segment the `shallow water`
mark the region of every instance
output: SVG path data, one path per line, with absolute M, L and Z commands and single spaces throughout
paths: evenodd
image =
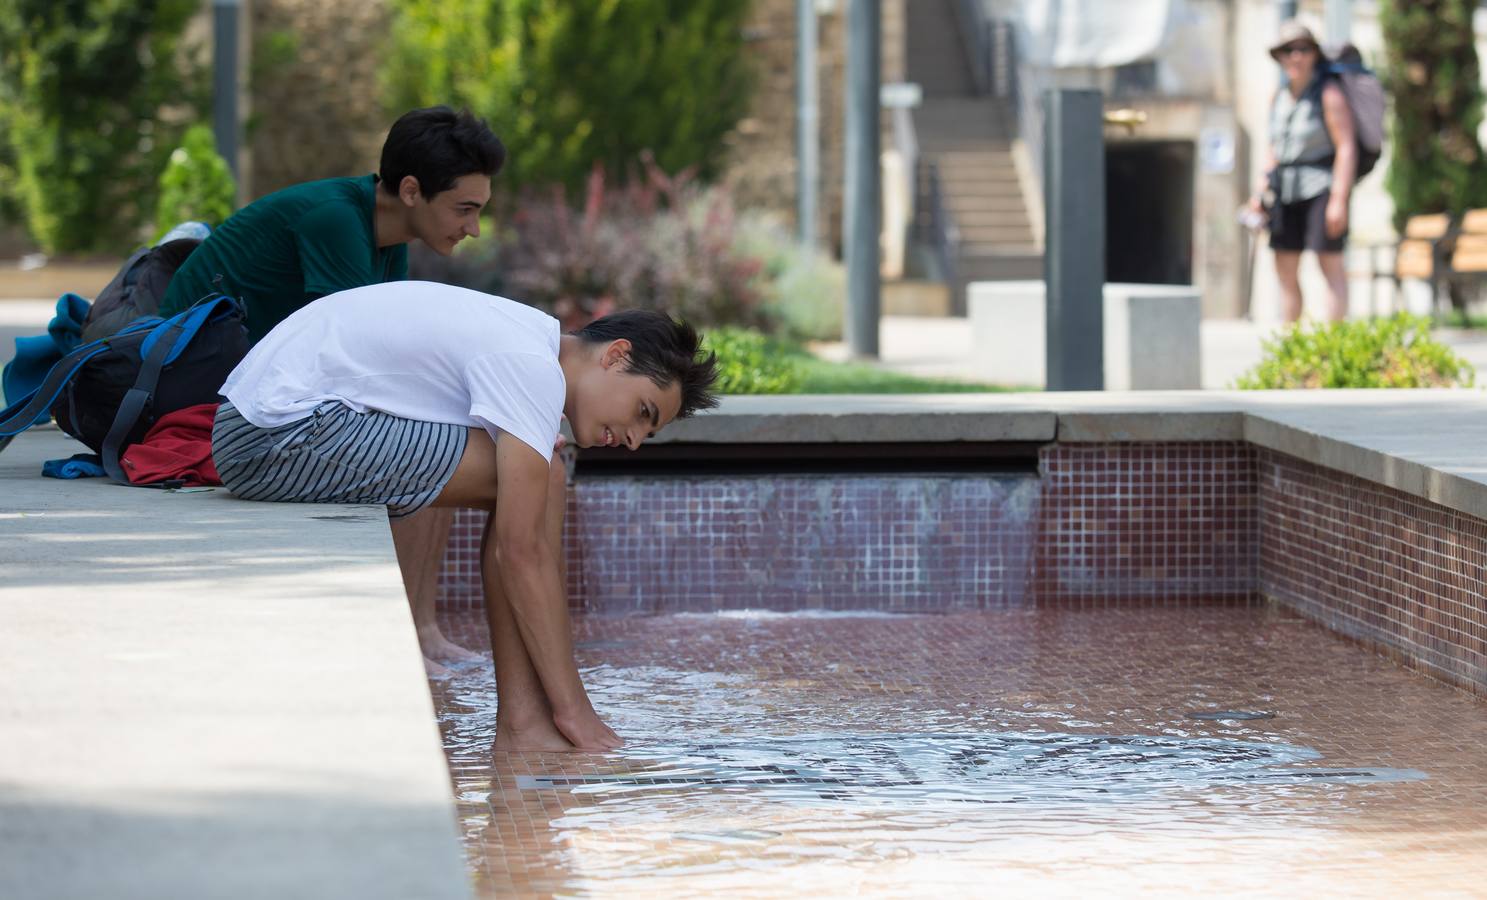
M 1469 897 L 1487 878 L 1486 704 L 1403 671 L 1358 647 L 1272 609 L 1230 609 L 1005 612 L 909 617 L 697 615 L 579 619 L 580 657 L 595 706 L 628 741 L 622 752 L 606 756 L 492 753 L 495 694 L 487 669 L 463 673 L 435 688 L 471 859 L 481 891 L 621 896 L 634 894 L 772 896 L 823 893 L 984 895 L 991 886 L 1010 893 L 1294 893 L 1299 889 L 1383 895 L 1409 886 Z M 1191 719 L 1191 715 L 1261 713 L 1270 718 Z M 473 644 L 475 619 L 449 623 Z

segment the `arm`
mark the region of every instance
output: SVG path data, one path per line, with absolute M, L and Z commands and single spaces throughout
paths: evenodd
M 497 497 L 495 509 L 494 536 L 500 581 L 511 605 L 521 638 L 552 709 L 554 725 L 579 749 L 611 750 L 622 742 L 596 715 L 584 689 L 574 659 L 566 594 L 560 578 L 560 566 L 546 537 L 547 486 L 549 482 L 548 459 L 509 434 L 496 441 Z
M 1348 203 L 1356 175 L 1357 149 L 1353 118 L 1342 90 L 1334 81 L 1324 87 L 1322 97 L 1324 123 L 1334 147 L 1333 180 L 1326 216 L 1328 236 L 1335 237 L 1340 236 L 1347 227 Z
M 1271 136 L 1267 135 L 1264 145 L 1264 156 L 1259 178 L 1255 185 L 1251 198 L 1250 207 L 1257 212 L 1261 211 L 1263 204 L 1262 199 L 1269 188 L 1271 175 L 1278 163 L 1274 152 L 1274 148 Z M 1271 108 L 1279 94 L 1279 88 L 1276 94 L 1272 99 Z

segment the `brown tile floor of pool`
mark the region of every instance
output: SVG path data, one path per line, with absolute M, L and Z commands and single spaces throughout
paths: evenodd
M 1267 607 L 987 612 L 934 616 L 677 615 L 653 617 L 580 617 L 575 624 L 581 665 L 596 708 L 629 742 L 622 756 L 491 753 L 495 703 L 491 676 L 482 666 L 434 686 L 472 871 L 479 896 L 835 896 L 1142 895 L 1487 896 L 1487 703 L 1407 671 L 1286 611 Z M 473 646 L 483 642 L 483 622 L 473 613 L 448 618 L 449 631 Z M 1274 718 L 1201 720 L 1189 713 L 1273 712 Z

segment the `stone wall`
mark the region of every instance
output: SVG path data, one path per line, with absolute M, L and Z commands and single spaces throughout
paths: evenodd
M 755 0 L 753 15 L 746 29 L 757 80 L 751 111 L 730 139 L 731 149 L 726 178 L 741 206 L 773 211 L 793 227 L 796 217 L 797 54 L 796 0 Z M 844 141 L 847 0 L 836 0 L 818 16 L 818 94 L 820 181 L 818 218 L 824 243 L 834 248 L 840 245 Z M 882 0 L 881 81 L 887 83 L 904 79 L 906 0 Z
M 253 0 L 250 6 L 253 61 L 249 68 L 252 101 L 245 134 L 252 155 L 251 182 L 245 186 L 246 198 L 250 200 L 295 183 L 329 177 L 366 174 L 376 169 L 382 141 L 392 120 L 381 105 L 378 77 L 382 42 L 388 33 L 390 12 L 384 0 Z

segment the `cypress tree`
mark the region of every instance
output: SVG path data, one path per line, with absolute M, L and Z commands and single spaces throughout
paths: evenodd
M 1477 0 L 1381 0 L 1380 17 L 1386 52 L 1383 80 L 1392 97 L 1392 159 L 1385 181 L 1395 207 L 1394 224 L 1401 233 L 1409 216 L 1443 212 L 1457 213 L 1487 205 L 1487 163 L 1476 134 L 1483 118 L 1483 95 L 1479 62 L 1474 41 L 1473 14 Z

